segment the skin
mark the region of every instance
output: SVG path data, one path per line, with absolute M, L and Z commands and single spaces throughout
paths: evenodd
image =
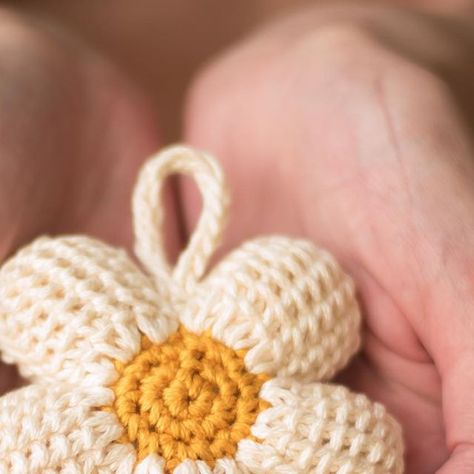
M 0 260 L 7 258 L 19 247 L 40 234 L 83 233 L 95 236 L 117 245 L 131 247 L 132 235 L 130 220 L 130 194 L 139 168 L 146 156 L 162 145 L 156 117 L 139 92 L 106 61 L 66 32 L 3 8 L 0 12 L 0 59 L 2 74 L 0 85 L 0 139 L 2 150 L 0 161 Z M 19 385 L 21 381 L 14 368 L 0 365 L 0 393 Z M 170 221 L 170 253 L 175 254 L 179 245 L 175 223 Z M 170 215 L 176 214 L 169 198 Z
M 466 473 L 474 471 L 474 427 L 469 399 L 473 384 L 472 314 L 474 307 L 473 245 L 474 241 L 474 167 L 472 141 L 472 96 L 464 96 L 460 74 L 474 77 L 466 59 L 474 55 L 472 40 L 451 34 L 453 26 L 401 10 L 350 8 L 318 8 L 271 26 L 220 58 L 195 84 L 189 96 L 186 136 L 193 145 L 211 150 L 223 159 L 235 194 L 227 245 L 232 246 L 254 234 L 280 232 L 306 236 L 332 251 L 356 280 L 364 310 L 366 326 L 364 350 L 340 380 L 386 404 L 403 423 L 406 440 L 408 473 Z M 190 221 L 195 218 L 193 195 L 184 187 Z
M 308 238 L 333 252 L 356 281 L 365 319 L 365 347 L 339 380 L 385 404 L 403 425 L 407 448 L 407 473 L 465 474 L 474 472 L 474 416 L 471 400 L 474 383 L 473 315 L 474 311 L 474 95 L 472 88 L 474 45 L 474 14 L 464 8 L 439 17 L 395 7 L 342 4 L 333 6 L 317 6 L 266 25 L 204 68 L 189 89 L 185 104 L 184 141 L 216 153 L 224 164 L 234 193 L 231 220 L 222 252 L 259 233 L 284 233 Z M 0 31 L 0 58 L 7 77 L 0 82 L 0 117 L 3 153 L 0 162 L 0 227 L 7 230 L 0 243 L 2 257 L 41 232 L 85 232 L 127 247 L 131 241 L 128 208 L 129 191 L 140 162 L 160 142 L 155 118 L 137 92 L 109 64 L 63 31 L 47 31 L 22 17 L 3 10 Z M 169 223 L 172 254 L 196 221 L 199 212 L 194 188 L 185 180 L 170 191 L 169 214 L 180 218 Z M 58 46 L 57 34 L 66 39 Z

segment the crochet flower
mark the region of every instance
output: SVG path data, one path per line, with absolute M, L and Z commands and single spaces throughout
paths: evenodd
M 0 347 L 4 361 L 15 363 L 32 384 L 0 398 L 0 472 L 5 473 L 270 473 L 402 473 L 403 467 L 400 427 L 381 406 L 343 387 L 326 383 L 344 366 L 359 347 L 360 317 L 352 282 L 330 255 L 306 241 L 274 236 L 248 241 L 207 272 L 207 264 L 219 241 L 227 206 L 226 188 L 220 168 L 209 155 L 174 146 L 146 163 L 140 175 L 133 200 L 136 253 L 147 273 L 141 271 L 125 252 L 84 236 L 43 237 L 20 251 L 0 269 Z M 203 212 L 188 245 L 172 270 L 166 259 L 162 238 L 163 210 L 159 198 L 165 178 L 174 172 L 193 175 L 203 196 Z

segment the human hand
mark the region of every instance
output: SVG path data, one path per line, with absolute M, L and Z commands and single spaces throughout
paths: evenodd
M 159 146 L 155 119 L 143 100 L 119 73 L 85 45 L 80 44 L 66 32 L 50 31 L 51 25 L 41 24 L 1 7 L 0 12 L 0 152 L 0 262 L 19 246 L 41 233 L 86 233 L 120 246 L 129 246 L 132 239 L 128 212 L 131 188 L 139 167 L 148 154 Z M 15 371 L 10 367 L 0 365 L 0 394 L 20 383 Z M 178 247 L 177 233 L 173 230 L 174 242 Z
M 403 425 L 407 449 L 407 473 L 457 474 L 474 472 L 474 414 L 471 401 L 474 384 L 474 251 L 474 161 L 473 157 L 474 105 L 474 58 L 473 18 L 436 17 L 385 7 L 345 6 L 318 7 L 268 27 L 222 57 L 202 73 L 189 94 L 186 139 L 194 146 L 209 150 L 222 159 L 235 193 L 227 247 L 257 234 L 281 232 L 299 236 L 304 235 L 333 252 L 355 279 L 366 318 L 364 349 L 340 380 L 384 403 Z M 183 187 L 189 226 L 198 215 L 193 192 L 185 183 Z

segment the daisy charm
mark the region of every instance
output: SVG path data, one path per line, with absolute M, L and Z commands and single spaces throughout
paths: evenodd
M 207 265 L 220 240 L 227 211 L 227 190 L 221 169 L 211 156 L 179 145 L 167 149 L 146 163 L 140 174 L 133 198 L 135 252 L 143 271 L 121 250 L 84 236 L 41 237 L 7 261 L 0 270 L 0 348 L 4 361 L 16 364 L 31 384 L 0 398 L 0 473 L 105 473 L 166 473 L 183 474 L 238 473 L 399 474 L 403 472 L 401 428 L 382 406 L 343 387 L 327 383 L 353 356 L 360 346 L 360 314 L 352 281 L 329 254 L 307 241 L 280 236 L 263 237 L 245 243 L 210 270 Z M 166 259 L 163 242 L 164 215 L 160 197 L 165 179 L 176 172 L 193 176 L 203 197 L 202 214 L 194 232 L 173 269 Z

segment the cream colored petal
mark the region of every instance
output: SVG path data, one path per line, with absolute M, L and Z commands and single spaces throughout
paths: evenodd
M 234 459 L 227 458 L 217 459 L 213 470 L 205 462 L 201 461 L 186 460 L 184 461 L 174 469 L 173 474 L 249 474 L 249 472 L 243 465 L 239 466 Z M 137 465 L 134 471 L 134 474 L 163 474 L 165 462 L 163 458 L 155 454 L 148 456 Z
M 133 446 L 114 442 L 121 436 L 123 429 L 115 416 L 99 408 L 110 403 L 114 394 L 108 389 L 92 388 L 71 391 L 72 387 L 60 384 L 53 387 L 34 385 L 9 393 L 0 399 L 0 472 L 15 474 L 36 474 L 50 472 L 65 474 L 74 473 L 88 474 L 97 472 L 126 474 L 131 473 L 135 462 L 135 455 Z
M 341 386 L 325 384 L 303 384 L 287 379 L 274 379 L 263 385 L 260 396 L 273 406 L 260 414 L 252 428 L 252 432 L 261 442 L 243 440 L 239 443 L 236 459 L 247 467 L 251 473 L 300 474 L 310 473 L 321 474 L 331 473 L 346 474 L 401 474 L 403 470 L 403 449 L 401 428 L 380 404 L 373 403 L 363 395 L 353 393 Z
M 214 467 L 212 468 L 206 463 L 202 461 L 186 460 L 176 467 L 172 474 L 249 474 L 249 471 L 243 466 L 238 464 L 234 459 L 226 458 L 221 458 L 216 461 Z
M 181 463 L 173 470 L 173 474 L 212 474 L 213 472 L 212 468 L 204 461 L 185 460 Z
M 203 284 L 196 297 L 185 309 L 182 315 L 182 324 L 197 332 L 211 329 L 213 337 L 236 349 L 248 349 L 245 359 L 248 369 L 256 373 L 283 376 L 297 376 L 303 379 L 321 380 L 328 379 L 344 366 L 359 347 L 360 316 L 352 281 L 328 253 L 313 246 L 310 242 L 282 237 L 267 237 L 247 242 L 221 262 Z
M 213 472 L 215 474 L 249 474 L 249 472 L 243 464 L 238 464 L 235 459 L 227 458 L 222 458 L 217 460 Z
M 0 269 L 0 347 L 4 360 L 18 364 L 24 376 L 46 380 L 50 379 L 95 385 L 111 382 L 115 374 L 112 358 L 126 362 L 136 354 L 140 346 L 140 331 L 156 342 L 162 342 L 177 326 L 177 322 L 164 304 L 159 303 L 160 299 L 150 280 L 140 272 L 123 251 L 86 237 L 73 236 L 53 239 L 41 238 L 22 250 Z
M 134 471 L 134 474 L 164 474 L 164 469 L 165 463 L 164 459 L 156 454 L 153 454 L 148 456 L 144 459 L 138 463 Z

